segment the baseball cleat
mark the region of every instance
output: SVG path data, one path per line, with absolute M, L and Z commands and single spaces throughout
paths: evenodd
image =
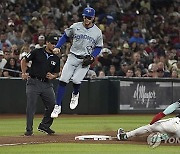
M 79 93 L 76 95 L 72 93 L 72 96 L 70 104 L 70 109 L 75 109 L 77 106 L 78 105 Z
M 48 127 L 46 127 L 42 124 L 40 124 L 38 128 L 38 131 L 42 132 L 49 135 L 52 135 L 56 132 L 52 130 Z
M 61 106 L 57 105 L 55 105 L 54 109 L 51 114 L 51 118 L 57 118 L 58 116 L 61 112 Z
M 24 134 L 24 136 L 33 136 L 33 131 L 26 131 Z
M 117 132 L 117 139 L 120 140 L 127 140 L 128 138 L 127 139 L 127 134 L 125 132 L 122 128 L 119 128 Z

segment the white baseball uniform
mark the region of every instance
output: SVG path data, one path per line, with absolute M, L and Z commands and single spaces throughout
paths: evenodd
M 136 136 L 142 135 L 146 133 L 157 132 L 169 134 L 172 134 L 177 137 L 180 137 L 180 119 L 179 117 L 176 117 L 167 119 L 163 120 L 160 120 L 151 125 L 150 124 L 143 126 L 131 131 L 127 132 L 126 133 L 126 134 L 128 138 Z

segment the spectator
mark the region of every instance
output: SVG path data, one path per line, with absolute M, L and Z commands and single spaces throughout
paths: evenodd
M 22 47 L 25 42 L 21 37 L 22 31 L 20 28 L 17 28 L 15 31 L 13 39 L 11 41 L 12 44 L 16 44 L 18 47 Z
M 168 60 L 167 61 L 168 65 L 167 63 L 168 67 L 169 71 L 171 68 L 172 66 L 173 68 L 173 66 L 177 68 L 177 59 L 176 61 L 175 57 L 177 53 L 176 49 L 172 48 L 173 49 L 168 50 L 166 54 L 167 54 Z
M 39 48 L 37 49 L 45 47 L 45 36 L 41 35 L 38 37 L 38 44 L 35 45 L 35 48 Z
M 136 29 L 134 30 L 133 31 L 133 36 L 129 39 L 129 43 L 132 44 L 134 42 L 136 42 L 138 44 L 145 44 L 146 43 L 144 39 L 144 37 L 143 39 L 140 35 L 140 30 Z
M 138 69 L 138 68 L 142 70 L 140 71 L 144 71 L 145 66 L 144 68 L 144 62 L 143 64 L 141 60 L 140 53 L 138 52 L 135 53 L 134 52 L 132 56 L 130 68 L 132 68 L 134 70 Z
M 128 71 L 129 66 L 127 62 L 123 61 L 122 60 L 120 67 L 120 69 L 118 73 L 119 76 L 126 76 L 126 72 Z
M 2 52 L 4 52 L 4 57 L 7 61 L 11 56 L 11 52 L 6 50 Z
M 8 40 L 7 35 L 4 31 L 1 31 L 0 36 L 0 48 L 2 51 L 3 47 L 11 47 L 12 45 L 12 43 Z
M 118 70 L 120 65 L 122 53 L 120 53 L 120 51 L 116 48 L 113 46 L 111 49 L 112 54 L 111 55 L 111 61 L 112 65 L 114 65 L 116 69 L 117 70 Z
M 160 78 L 165 77 L 170 77 L 170 73 L 166 70 L 165 71 L 164 63 L 163 62 L 159 62 L 157 65 L 157 71 L 158 77 L 162 77 Z
M 128 43 L 124 43 L 123 46 L 122 51 L 122 55 L 121 60 L 127 62 L 129 65 L 131 63 L 131 59 L 132 53 L 130 49 L 129 48 L 129 44 Z
M 104 78 L 105 77 L 105 73 L 102 69 L 100 72 L 99 70 L 98 78 Z
M 3 69 L 7 62 L 8 61 L 4 58 L 4 54 L 2 50 L 0 50 L 0 78 L 2 75 Z
M 105 73 L 108 71 L 111 64 L 112 63 L 110 57 L 111 52 L 108 48 L 104 48 L 101 50 L 100 57 L 99 55 L 98 60 L 101 64 L 102 69 L 106 72 Z
M 180 78 L 180 60 L 178 60 L 177 63 L 177 68 L 178 78 Z
M 107 76 L 118 76 L 116 69 L 114 65 L 110 65 L 109 71 L 107 72 Z
M 70 9 L 72 13 L 72 14 L 77 13 L 82 6 L 79 0 L 73 0 L 71 6 L 70 4 Z
M 134 75 L 136 77 L 141 77 L 142 76 L 142 72 L 141 69 L 137 68 L 136 70 L 135 68 Z
M 30 52 L 30 48 L 29 44 L 24 44 L 22 48 L 21 49 L 19 57 L 19 60 L 22 60 L 23 57 Z
M 157 68 L 157 64 L 153 63 L 148 66 L 148 70 L 147 70 L 146 74 L 143 75 L 143 77 L 148 77 L 157 78 L 158 77 Z
M 98 78 L 97 77 L 96 72 L 92 70 L 89 70 L 86 75 L 85 78 L 92 79 Z
M 127 78 L 132 77 L 134 76 L 134 74 L 133 69 L 128 69 L 126 73 L 126 76 L 124 77 L 129 77 Z
M 156 45 L 157 47 L 157 43 L 156 39 L 152 39 L 150 40 L 149 41 L 149 42 L 147 46 L 145 48 L 146 51 L 149 55 L 150 59 L 154 59 L 152 58 L 155 57 L 157 54 L 157 50 Z
M 20 73 L 17 72 L 20 71 L 20 67 L 17 66 L 17 63 L 15 58 L 10 58 L 7 62 L 5 66 L 4 65 L 4 69 L 8 69 L 3 71 L 3 76 L 6 77 L 20 77 Z
M 128 27 L 126 23 L 122 23 L 121 26 L 120 33 L 119 38 L 120 36 L 121 43 L 129 40 L 129 36 Z
M 170 71 L 170 77 L 173 78 L 178 78 L 178 72 L 176 68 L 174 67 L 172 67 Z

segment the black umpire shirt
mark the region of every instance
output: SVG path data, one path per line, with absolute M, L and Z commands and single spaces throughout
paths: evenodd
M 30 69 L 29 74 L 31 77 L 34 77 L 42 79 L 46 79 L 46 75 L 48 72 L 53 73 L 59 73 L 60 69 L 60 58 L 56 55 L 55 54 L 46 52 L 45 48 L 39 48 L 41 49 L 36 49 L 32 51 L 25 56 L 25 58 L 27 62 L 32 61 L 32 64 Z

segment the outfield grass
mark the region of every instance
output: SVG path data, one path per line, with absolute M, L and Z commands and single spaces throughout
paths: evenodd
M 130 153 L 137 154 L 154 154 L 179 153 L 179 146 L 160 146 L 154 149 L 148 147 L 148 145 L 140 145 L 118 144 L 87 144 L 71 143 L 67 144 L 63 143 L 52 143 L 50 144 L 24 145 L 14 146 L 0 147 L 0 154 L 8 153 L 11 154 L 22 154 L 20 153 L 26 154 L 30 153 L 37 154 L 60 154 L 58 153 L 77 154 L 81 153 L 90 154 L 113 154 L 120 153 L 126 154 Z M 55 120 L 52 129 L 56 130 L 57 133 L 72 133 L 87 132 L 110 131 L 114 131 L 121 127 L 122 127 L 126 130 L 130 130 L 143 125 L 147 124 L 151 119 L 153 115 L 140 116 L 142 115 L 132 116 L 121 115 L 107 116 L 72 116 L 70 117 L 61 115 L 63 116 Z M 18 118 L 0 119 L 0 136 L 18 136 L 24 134 L 25 122 L 25 117 L 23 116 L 22 118 Z M 34 120 L 34 128 L 36 128 L 41 120 L 41 118 L 37 117 Z M 35 129 L 34 131 L 35 135 L 40 133 Z

